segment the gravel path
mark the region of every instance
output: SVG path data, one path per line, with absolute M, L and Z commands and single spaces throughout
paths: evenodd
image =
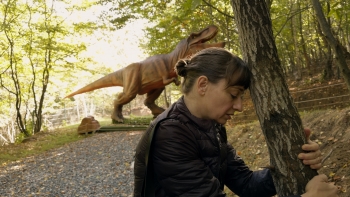
M 127 132 L 114 132 L 96 133 L 90 137 L 64 146 L 37 156 L 27 158 L 21 161 L 11 163 L 4 167 L 0 167 L 0 197 L 11 196 L 17 197 L 26 196 L 77 196 L 81 197 L 88 196 L 98 197 L 113 196 L 127 197 L 132 196 L 133 186 L 133 161 L 134 151 L 143 131 L 129 131 Z

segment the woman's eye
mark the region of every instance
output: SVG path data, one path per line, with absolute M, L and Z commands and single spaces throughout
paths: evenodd
M 243 98 L 243 95 L 236 96 L 236 95 L 231 94 L 231 98 L 233 99 L 237 99 L 238 97 L 243 100 L 244 96 Z

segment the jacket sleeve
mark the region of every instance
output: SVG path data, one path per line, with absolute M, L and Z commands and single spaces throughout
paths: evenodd
M 235 150 L 232 146 L 228 144 L 228 152 L 227 163 L 228 167 L 225 181 L 225 185 L 236 194 L 242 197 L 253 197 L 257 196 L 262 197 L 266 197 L 275 196 L 276 192 L 272 177 L 270 172 L 271 171 L 267 169 L 256 171 L 251 171 L 246 165 L 242 159 L 237 155 Z M 300 197 L 300 195 L 287 196 L 290 197 Z
M 155 137 L 153 143 L 152 154 L 152 159 L 156 178 L 161 188 L 165 191 L 167 196 L 175 196 L 198 197 L 203 196 L 207 197 L 216 196 L 220 196 L 220 183 L 213 175 L 210 170 L 201 159 L 197 144 L 195 137 L 187 128 L 187 127 L 174 120 L 169 120 L 161 123 L 155 133 Z
M 232 146 L 228 144 L 227 167 L 226 177 L 225 181 L 225 185 L 231 190 L 238 195 L 242 197 L 254 197 L 252 196 L 267 197 L 272 196 L 276 194 L 276 191 L 274 186 L 272 177 L 269 170 L 267 169 L 262 170 L 258 171 L 251 171 L 246 165 L 242 159 L 237 155 L 235 150 Z

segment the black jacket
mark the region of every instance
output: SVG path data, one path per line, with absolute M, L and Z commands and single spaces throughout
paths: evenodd
M 134 197 L 140 197 L 146 165 L 144 162 L 146 148 L 149 142 L 149 132 L 157 122 L 165 118 L 171 118 L 161 122 L 155 132 L 153 139 L 149 161 L 152 162 L 155 178 L 156 192 L 156 196 L 194 196 L 192 197 L 226 196 L 223 189 L 225 185 L 236 194 L 243 197 L 264 197 L 272 196 L 276 194 L 275 188 L 269 170 L 251 171 L 237 154 L 234 148 L 227 142 L 226 131 L 224 127 L 214 121 L 210 121 L 198 118 L 192 115 L 187 108 L 182 97 L 175 103 L 153 121 L 141 139 L 136 149 L 134 173 L 135 174 Z

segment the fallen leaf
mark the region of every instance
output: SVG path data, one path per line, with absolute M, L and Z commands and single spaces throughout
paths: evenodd
M 341 179 L 341 177 L 339 176 L 334 176 L 333 179 L 335 181 L 337 181 Z
M 340 190 L 344 193 L 348 192 L 347 191 L 345 187 Z

